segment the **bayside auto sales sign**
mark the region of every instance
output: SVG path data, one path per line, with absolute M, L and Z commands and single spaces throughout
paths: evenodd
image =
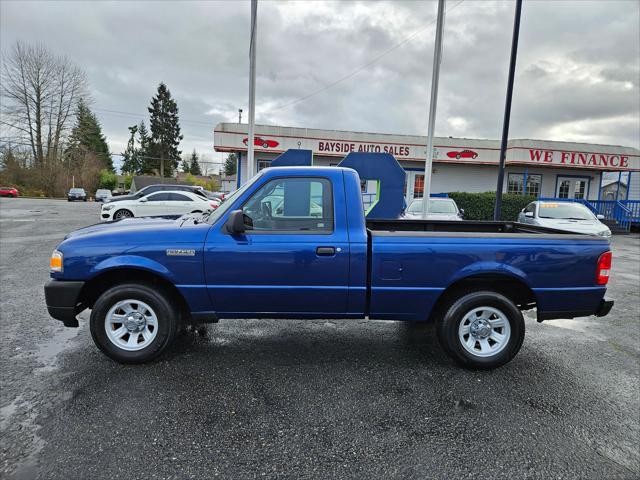
M 348 142 L 322 141 L 318 141 L 318 152 L 343 153 L 359 152 L 374 153 L 389 153 L 397 157 L 409 157 L 410 153 L 410 147 L 406 145 L 399 145 L 383 144 L 377 143 L 373 144 Z

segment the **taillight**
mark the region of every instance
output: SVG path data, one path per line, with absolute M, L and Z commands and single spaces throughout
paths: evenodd
M 611 265 L 612 257 L 612 251 L 607 251 L 598 258 L 596 274 L 596 283 L 599 285 L 606 285 L 609 281 Z

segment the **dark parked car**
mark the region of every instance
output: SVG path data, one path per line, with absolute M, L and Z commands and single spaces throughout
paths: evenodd
M 114 197 L 111 197 L 108 201 L 109 203 L 130 200 L 136 200 L 152 193 L 163 191 L 185 191 L 193 193 L 207 199 L 209 197 L 204 193 L 202 188 L 194 186 L 188 185 L 154 184 L 156 185 L 150 185 L 140 190 L 133 194 Z
M 67 194 L 67 198 L 69 202 L 74 201 L 87 201 L 87 195 L 84 189 L 82 188 L 71 188 Z
M 17 198 L 19 194 L 18 190 L 16 188 L 12 187 L 0 187 L 0 197 L 10 197 Z

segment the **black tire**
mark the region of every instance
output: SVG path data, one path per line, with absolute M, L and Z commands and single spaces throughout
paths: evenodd
M 114 220 L 118 220 L 126 218 L 133 218 L 134 216 L 132 212 L 126 209 L 119 209 L 114 213 L 113 218 Z
M 104 292 L 96 301 L 91 312 L 90 323 L 90 329 L 92 337 L 98 348 L 110 358 L 120 363 L 129 364 L 138 364 L 148 362 L 158 357 L 174 340 L 178 329 L 179 321 L 179 312 L 167 294 L 156 286 L 152 287 L 148 285 L 131 283 L 113 287 Z M 143 349 L 135 351 L 128 351 L 120 348 L 109 339 L 106 332 L 105 319 L 110 309 L 118 302 L 126 299 L 135 299 L 146 303 L 154 310 L 158 321 L 158 331 L 152 342 Z
M 457 363 L 466 368 L 475 369 L 491 369 L 499 367 L 511 361 L 521 348 L 525 334 L 525 325 L 522 313 L 512 301 L 499 293 L 491 291 L 479 291 L 464 294 L 460 297 L 453 300 L 443 309 L 444 315 L 437 320 L 437 333 L 439 341 L 443 348 Z M 460 338 L 459 332 L 460 324 L 468 313 L 479 307 L 489 307 L 500 311 L 506 318 L 509 323 L 510 334 L 505 346 L 498 352 L 492 356 L 484 357 L 477 356 L 465 349 Z M 479 344 L 476 348 L 480 348 Z

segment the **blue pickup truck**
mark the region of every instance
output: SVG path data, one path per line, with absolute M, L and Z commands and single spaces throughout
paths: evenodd
M 572 234 L 512 222 L 467 222 L 387 220 L 367 221 L 363 214 L 359 176 L 354 170 L 336 167 L 283 167 L 266 169 L 230 196 L 216 211 L 174 219 L 156 218 L 129 219 L 87 227 L 69 234 L 51 255 L 51 279 L 44 288 L 49 314 L 70 327 L 78 327 L 77 314 L 91 308 L 90 329 L 95 343 L 106 355 L 122 363 L 140 363 L 154 359 L 169 346 L 183 323 L 217 322 L 220 318 L 381 319 L 414 322 L 436 322 L 436 332 L 445 351 L 462 366 L 485 369 L 497 367 L 513 359 L 521 347 L 525 332 L 522 310 L 536 308 L 538 320 L 608 314 L 614 301 L 604 299 L 611 261 L 608 240 L 602 237 Z

